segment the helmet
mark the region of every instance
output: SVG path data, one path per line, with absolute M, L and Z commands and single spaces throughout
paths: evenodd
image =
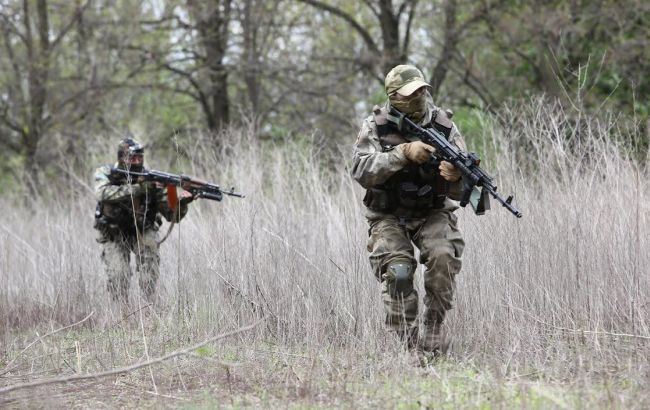
M 430 87 L 430 85 L 425 81 L 422 73 L 419 69 L 412 65 L 399 65 L 390 70 L 385 79 L 385 90 L 387 95 L 390 96 L 396 92 L 405 97 L 410 96 L 415 91 L 423 86 Z
M 144 146 L 132 138 L 128 138 L 122 139 L 118 145 L 117 158 L 119 162 L 124 162 L 127 156 L 132 155 L 144 155 Z
M 126 138 L 119 142 L 117 153 L 118 161 L 118 167 L 127 169 L 136 172 L 142 172 L 143 168 L 143 161 L 144 149 L 143 145 L 131 138 Z

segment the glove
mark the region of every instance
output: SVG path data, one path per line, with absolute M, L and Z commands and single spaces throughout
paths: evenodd
M 135 196 L 146 196 L 144 195 L 153 196 L 160 196 L 164 193 L 161 185 L 156 182 L 152 181 L 136 181 L 138 182 L 132 185 L 132 194 Z
M 447 161 L 441 161 L 439 166 L 440 174 L 446 181 L 450 182 L 454 182 L 458 181 L 461 177 L 461 172 L 454 165 Z
M 140 182 L 139 182 L 142 187 L 149 191 L 160 191 L 164 189 L 166 187 L 162 183 L 154 181 L 142 181 Z
M 195 199 L 193 195 L 188 191 L 184 191 L 179 195 L 180 199 L 180 203 L 183 205 L 189 204 L 191 202 Z
M 418 164 L 422 164 L 426 162 L 430 159 L 432 154 L 435 152 L 435 148 L 421 141 L 416 141 L 402 144 L 402 149 L 407 159 Z

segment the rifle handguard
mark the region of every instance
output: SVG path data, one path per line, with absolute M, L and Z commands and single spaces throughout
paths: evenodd
M 195 196 L 195 198 L 202 198 L 211 200 L 220 201 L 223 199 L 223 194 L 219 193 L 198 192 Z

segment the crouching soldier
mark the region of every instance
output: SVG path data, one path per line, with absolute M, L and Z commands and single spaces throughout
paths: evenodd
M 133 252 L 139 277 L 139 285 L 146 299 L 153 302 L 160 265 L 158 230 L 162 223 L 162 217 L 171 222 L 180 222 L 187 212 L 187 205 L 193 198 L 189 192 L 183 192 L 179 201 L 176 195 L 168 195 L 177 202 L 171 208 L 166 188 L 153 182 L 146 182 L 142 177 L 136 178 L 116 170 L 123 170 L 140 173 L 144 171 L 144 147 L 132 138 L 126 138 L 119 143 L 117 153 L 117 163 L 112 167 L 106 164 L 95 171 L 95 194 L 98 201 L 95 217 L 95 227 L 98 231 L 98 241 L 102 247 L 101 257 L 106 271 L 108 291 L 114 301 L 128 303 L 128 292 L 131 278 L 130 257 Z

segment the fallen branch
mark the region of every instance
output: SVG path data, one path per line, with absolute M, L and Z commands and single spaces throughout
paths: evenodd
M 250 330 L 257 326 L 263 320 L 259 320 L 251 325 L 226 333 L 218 335 L 186 348 L 177 350 L 164 356 L 129 366 L 124 367 L 103 372 L 85 375 L 77 375 L 37 381 L 9 386 L 0 389 L 0 394 L 2 394 L 17 390 L 46 385 L 56 384 L 89 379 L 98 379 L 104 377 L 131 372 L 138 369 L 156 364 L 175 357 L 187 354 L 209 343 L 228 337 Z
M 96 337 L 98 338 L 105 334 L 108 331 L 112 329 L 116 326 L 123 322 L 131 316 L 141 311 L 142 310 L 152 306 L 152 303 L 150 303 L 137 309 L 123 316 L 117 321 L 109 326 L 108 326 Z
M 1 376 L 15 369 L 9 367 L 25 352 L 35 344 L 42 340 L 59 332 L 70 328 L 78 325 L 84 322 L 90 318 L 95 312 L 91 312 L 91 313 L 81 320 L 77 322 L 50 332 L 42 336 L 38 337 L 28 345 L 13 359 L 5 366 L 5 369 L 0 375 Z

